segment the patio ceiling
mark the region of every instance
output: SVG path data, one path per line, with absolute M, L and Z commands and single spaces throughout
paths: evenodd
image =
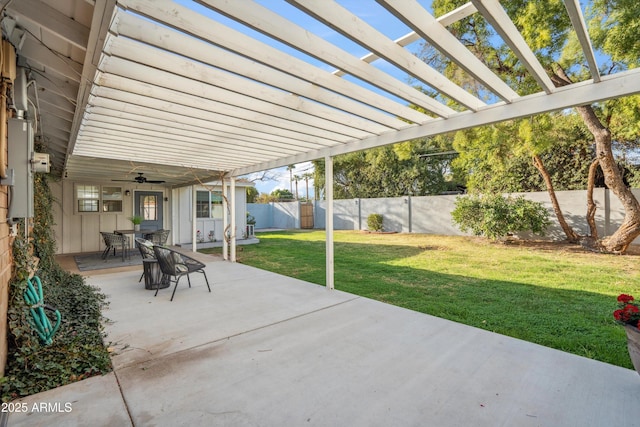
M 297 0 L 267 2 L 203 0 L 197 2 L 161 0 L 18 0 L 5 3 L 3 31 L 18 49 L 18 64 L 30 69 L 30 98 L 39 112 L 38 136 L 51 154 L 54 173 L 73 180 L 128 178 L 142 171 L 148 174 L 163 173 L 168 185 L 180 185 L 224 173 L 235 176 L 324 157 L 583 104 L 640 92 L 640 69 L 600 76 L 578 0 L 565 0 L 566 8 L 580 41 L 591 73 L 591 79 L 556 89 L 497 0 L 475 0 L 436 20 L 423 6 L 427 3 L 402 0 L 380 0 L 370 5 L 381 22 L 400 21 L 406 28 L 406 34 L 390 35 L 334 1 Z M 497 31 L 539 84 L 539 93 L 522 97 L 477 59 L 445 27 L 471 14 L 481 14 Z M 477 98 L 416 58 L 406 46 L 424 39 L 469 73 L 491 94 L 488 101 Z M 442 95 L 438 100 L 424 94 L 398 75 L 411 75 L 419 84 Z

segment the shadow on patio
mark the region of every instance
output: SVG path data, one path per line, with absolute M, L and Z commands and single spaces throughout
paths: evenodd
M 208 256 L 207 273 L 213 288 L 210 294 L 200 274 L 193 277 L 191 290 L 183 278 L 173 302 L 169 302 L 170 290 L 161 290 L 157 298 L 138 281 L 141 268 L 88 276 L 87 282 L 100 287 L 109 297 L 107 339 L 112 343 L 114 372 L 23 399 L 31 406 L 34 402 L 72 402 L 72 412 L 11 414 L 9 426 L 36 425 L 148 425 L 167 426 L 256 425 L 267 426 L 310 425 L 327 426 L 418 425 L 451 426 L 469 425 L 566 426 L 631 425 L 640 418 L 640 378 L 636 372 L 511 338 L 293 279 L 239 264 L 228 263 Z

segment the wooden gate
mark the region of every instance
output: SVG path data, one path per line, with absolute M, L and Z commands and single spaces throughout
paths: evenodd
M 313 203 L 300 203 L 301 221 L 301 229 L 313 229 L 314 225 Z

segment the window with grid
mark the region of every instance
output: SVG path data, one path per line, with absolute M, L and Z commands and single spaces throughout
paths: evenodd
M 78 213 L 100 213 L 98 212 L 113 213 L 122 212 L 123 208 L 123 198 L 122 187 L 81 184 L 77 184 L 75 193 L 76 201 L 76 208 Z
M 197 191 L 196 198 L 196 218 L 207 218 L 222 219 L 223 209 L 223 200 L 221 192 Z
M 78 212 L 99 212 L 100 191 L 100 187 L 96 185 L 78 185 L 76 188 L 77 206 Z
M 209 191 L 197 191 L 196 196 L 196 218 L 210 218 L 209 201 Z

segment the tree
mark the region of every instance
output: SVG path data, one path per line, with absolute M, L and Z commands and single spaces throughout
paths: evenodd
M 539 1 L 503 0 L 501 3 L 557 87 L 569 84 L 575 79 L 582 79 L 588 70 L 562 1 L 558 0 Z M 616 102 L 594 106 L 588 105 L 575 108 L 595 142 L 596 161 L 603 172 L 605 183 L 620 200 L 625 210 L 625 217 L 622 225 L 613 235 L 590 242 L 598 249 L 609 252 L 625 252 L 628 246 L 640 233 L 640 204 L 625 185 L 613 153 L 613 141 L 611 129 L 607 126 L 611 123 L 612 116 L 603 115 L 604 110 L 613 112 Z M 611 57 L 606 67 L 613 69 L 640 66 L 640 60 L 636 29 L 640 21 L 637 2 L 630 0 L 596 0 L 587 13 L 589 30 L 593 37 L 595 47 Z M 475 14 L 452 25 L 450 29 L 470 50 L 523 96 L 539 91 L 537 84 L 518 60 L 495 33 L 488 23 Z M 452 62 L 444 61 L 441 55 L 428 45 L 423 52 L 424 59 L 442 70 L 447 76 L 484 97 L 490 96 L 484 89 L 476 84 Z M 450 11 L 465 2 L 456 0 L 433 0 L 433 10 L 437 16 Z M 629 110 L 617 109 L 617 113 L 625 115 Z
M 296 175 L 293 176 L 293 180 L 295 183 L 295 199 L 298 200 L 299 200 L 299 196 L 298 185 L 299 181 L 303 180 L 302 176 Z
M 556 156 L 558 146 L 577 135 L 574 131 L 570 133 L 572 120 L 564 114 L 545 114 L 531 119 L 509 121 L 457 133 L 454 145 L 461 153 L 460 157 L 455 161 L 457 165 L 461 165 L 469 171 L 469 186 L 472 192 L 493 193 L 540 190 L 545 189 L 549 194 L 555 215 L 569 242 L 577 243 L 581 238 L 572 228 L 565 219 L 555 193 L 555 187 L 552 178 L 552 170 L 545 166 L 545 160 L 549 158 L 566 158 L 562 155 Z M 531 182 L 531 173 L 538 175 L 537 188 L 524 189 L 523 183 Z M 561 167 L 555 170 L 565 171 L 569 169 L 574 177 L 580 177 L 580 169 Z M 523 159 L 534 167 L 526 169 L 522 167 Z M 582 175 L 582 182 L 586 183 L 588 164 Z M 582 153 L 589 150 L 577 150 L 572 155 Z M 551 152 L 552 156 L 544 156 Z
M 256 188 L 252 186 L 248 186 L 247 188 L 246 186 L 246 202 L 249 203 L 255 203 L 259 193 L 257 189 Z
M 305 181 L 306 189 L 305 197 L 306 201 L 309 201 L 309 179 L 313 179 L 313 175 L 314 174 L 307 172 L 303 174 L 302 177 Z
M 271 195 L 264 193 L 260 193 L 257 197 L 255 201 L 255 203 L 259 203 L 263 204 L 270 203 L 276 201 L 275 197 Z
M 285 189 L 276 189 L 271 192 L 271 196 L 273 197 L 275 201 L 285 201 L 294 200 L 294 195 L 289 190 Z
M 287 171 L 289 171 L 290 177 L 290 192 L 293 193 L 293 169 L 295 169 L 295 165 L 293 164 L 287 166 Z
M 454 190 L 461 185 L 451 170 L 451 161 L 455 155 L 451 150 L 451 134 L 413 141 L 341 155 L 334 158 L 334 197 L 338 199 L 353 198 L 392 197 L 406 195 L 416 195 L 439 194 L 446 191 Z M 317 195 L 323 187 L 324 179 L 324 160 L 314 161 L 314 183 Z
M 534 167 L 532 152 L 526 143 L 522 141 L 527 125 L 532 125 L 535 129 L 534 135 L 538 140 L 534 142 L 538 149 L 536 153 L 543 162 L 557 191 L 586 189 L 589 166 L 594 158 L 593 142 L 588 136 L 588 132 L 576 114 L 556 113 L 544 118 L 544 123 L 552 122 L 553 126 L 547 129 L 545 135 L 539 135 L 543 128 L 540 123 L 544 117 L 533 118 L 533 125 L 530 118 L 519 121 L 510 121 L 463 131 L 456 134 L 454 148 L 459 154 L 452 162 L 453 173 L 466 176 L 466 184 L 469 192 L 482 193 L 504 193 L 546 191 L 545 183 L 539 171 Z

